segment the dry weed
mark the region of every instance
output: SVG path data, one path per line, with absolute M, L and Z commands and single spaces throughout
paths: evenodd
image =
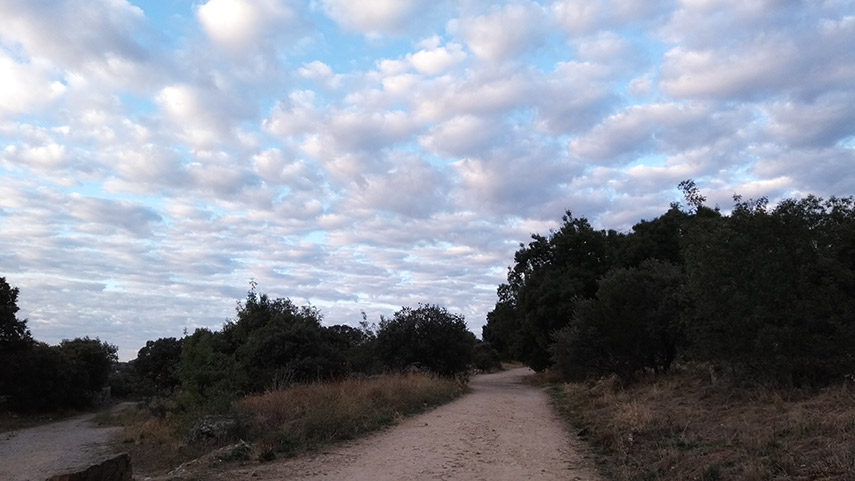
M 693 369 L 681 368 L 667 376 L 653 379 L 625 388 L 608 379 L 591 384 L 568 384 L 554 391 L 557 400 L 600 451 L 609 474 L 615 480 L 736 479 L 852 480 L 855 472 L 855 396 L 848 385 L 835 386 L 816 393 L 800 391 L 771 391 L 762 387 L 745 388 L 718 379 L 714 386 L 702 366 Z
M 368 379 L 351 379 L 338 382 L 301 385 L 244 398 L 237 403 L 237 408 L 249 421 L 253 438 L 258 439 L 263 449 L 259 456 L 269 457 L 271 452 L 290 454 L 314 448 L 323 444 L 348 439 L 392 424 L 403 416 L 423 411 L 430 407 L 449 401 L 464 392 L 465 386 L 456 381 L 422 374 L 380 376 Z

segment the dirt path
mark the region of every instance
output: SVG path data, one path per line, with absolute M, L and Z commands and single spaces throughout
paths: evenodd
M 104 456 L 115 453 L 115 436 L 121 431 L 121 427 L 100 427 L 92 423 L 95 414 L 86 414 L 66 420 L 36 427 L 0 433 L 0 481 L 42 481 L 52 475 L 61 474 L 75 468 L 84 467 Z
M 545 393 L 538 389 L 521 383 L 521 378 L 531 372 L 527 369 L 516 369 L 494 374 L 477 376 L 470 381 L 471 393 L 449 404 L 427 413 L 406 420 L 393 428 L 360 440 L 336 446 L 318 455 L 239 468 L 219 473 L 206 473 L 205 478 L 234 481 L 299 480 L 403 481 L 408 480 L 486 480 L 493 481 L 544 480 L 600 480 L 583 444 L 568 434 L 564 423 L 554 412 Z

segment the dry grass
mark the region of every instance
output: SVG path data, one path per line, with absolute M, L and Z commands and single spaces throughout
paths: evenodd
M 850 383 L 827 388 L 819 392 L 791 391 L 771 391 L 761 387 L 749 388 L 733 386 L 722 380 L 713 386 L 703 369 L 679 369 L 665 377 L 648 379 L 628 388 L 621 388 L 613 378 L 594 383 L 555 385 L 552 392 L 560 408 L 582 431 L 600 453 L 604 471 L 613 480 L 851 480 L 855 479 L 855 387 Z
M 381 376 L 375 378 L 295 386 L 241 399 L 234 404 L 232 416 L 239 420 L 239 435 L 253 445 L 251 456 L 253 460 L 268 461 L 279 455 L 290 455 L 314 449 L 333 442 L 349 439 L 392 424 L 404 416 L 420 412 L 453 399 L 465 392 L 465 384 L 455 380 L 439 378 L 422 374 Z M 173 416 L 160 409 L 132 408 L 114 416 L 109 423 L 124 425 L 123 441 L 133 460 L 135 472 L 150 475 L 164 474 L 181 463 L 197 458 L 219 445 L 199 446 L 187 443 L 184 438 L 191 420 L 181 416 Z M 223 444 L 237 439 L 222 439 Z
M 419 374 L 407 375 L 391 375 L 361 380 L 355 379 L 332 383 L 322 383 L 296 386 L 242 399 L 235 407 L 248 421 L 252 437 L 258 440 L 260 457 L 267 460 L 276 453 L 292 454 L 332 442 L 351 439 L 357 436 L 392 424 L 400 418 L 452 400 L 464 392 L 465 386 L 458 381 Z
M 136 474 L 149 474 L 164 472 L 181 463 L 199 455 L 201 451 L 185 445 L 180 434 L 182 425 L 178 417 L 157 415 L 148 407 L 141 403 L 115 412 L 105 411 L 97 414 L 94 420 L 97 424 L 123 426 L 120 440 L 124 450 L 130 453 Z

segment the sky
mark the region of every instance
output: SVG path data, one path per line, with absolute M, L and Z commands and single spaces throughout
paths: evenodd
M 478 335 L 520 243 L 559 226 L 564 211 L 589 219 L 594 226 L 629 231 L 636 222 L 660 216 L 679 198 L 678 182 L 693 178 L 711 205 L 729 209 L 734 193 L 746 198 L 855 195 L 855 0 L 527 0 L 499 2 L 463 0 L 0 0 L 0 276 L 21 289 L 18 304 L 35 338 L 48 343 L 89 335 L 118 346 L 121 360 L 133 359 L 147 340 L 181 336 L 200 327 L 220 328 L 255 281 L 260 292 L 319 308 L 327 325 L 378 321 L 405 306 L 436 303 L 464 316 L 470 329 Z

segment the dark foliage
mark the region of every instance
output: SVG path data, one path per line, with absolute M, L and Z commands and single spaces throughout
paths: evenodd
M 657 371 L 666 371 L 675 359 L 678 347 L 682 340 L 680 293 L 682 274 L 678 266 L 662 261 L 650 259 L 637 268 L 619 268 L 611 270 L 599 283 L 599 289 L 595 298 L 583 300 L 577 306 L 572 323 L 555 333 L 551 350 L 556 366 L 567 379 L 581 379 L 615 373 L 625 382 L 631 381 L 639 371 L 647 368 Z
M 546 237 L 534 234 L 529 245 L 521 245 L 514 258 L 515 263 L 508 273 L 508 283 L 499 287 L 499 301 L 488 317 L 487 327 L 484 331 L 484 338 L 499 349 L 503 355 L 511 355 L 536 370 L 542 370 L 550 366 L 549 346 L 552 332 L 565 326 L 569 323 L 578 300 L 592 297 L 596 292 L 598 278 L 606 273 L 612 264 L 620 236 L 614 232 L 597 231 L 583 218 L 574 218 L 568 211 L 563 218 L 563 227 Z
M 471 360 L 476 338 L 466 327 L 463 316 L 450 313 L 442 306 L 422 305 L 415 309 L 406 307 L 395 313 L 392 318 L 381 320 L 377 334 L 377 352 L 382 362 L 391 369 L 403 370 L 411 366 L 417 366 L 443 376 L 449 376 L 466 371 Z
M 501 359 L 499 353 L 487 342 L 481 341 L 477 341 L 474 347 L 472 357 L 472 366 L 477 369 L 484 372 L 493 372 L 501 369 Z
M 321 314 L 313 307 L 298 307 L 288 299 L 272 299 L 266 295 L 255 293 L 254 285 L 245 301 L 237 307 L 237 318 L 226 323 L 221 331 L 199 329 L 183 340 L 178 365 L 174 373 L 180 384 L 180 399 L 185 408 L 201 407 L 213 411 L 226 409 L 234 398 L 240 395 L 260 392 L 294 383 L 312 382 L 344 377 L 353 373 L 371 374 L 381 369 L 374 349 L 375 335 L 367 323 L 362 322 L 358 328 L 342 325 L 323 327 Z
M 536 370 L 555 362 L 566 377 L 575 379 L 614 373 L 629 381 L 641 369 L 666 370 L 677 356 L 722 365 L 738 377 L 772 384 L 822 386 L 855 370 L 855 257 L 855 201 L 851 198 L 785 200 L 770 210 L 765 199 L 743 202 L 739 196 L 729 217 L 705 206 L 705 198 L 692 180 L 679 183 L 690 209 L 683 211 L 677 203 L 661 217 L 637 223 L 629 234 L 592 230 L 585 220 L 565 216 L 562 228 L 548 237 L 533 235 L 533 242 L 517 251 L 507 282 L 499 287 L 496 309 L 489 313 L 483 335 L 504 357 L 520 359 Z
M 181 358 L 182 340 L 171 337 L 147 341 L 144 347 L 139 350 L 136 358 L 132 364 L 132 371 L 143 384 L 138 390 L 147 395 L 162 394 L 172 394 L 180 383 L 176 371 L 177 366 Z
M 116 358 L 116 347 L 95 339 L 79 338 L 72 340 L 66 340 L 58 346 L 51 346 L 44 343 L 35 342 L 26 349 L 21 350 L 8 360 L 9 373 L 7 379 L 6 394 L 10 396 L 8 406 L 15 412 L 35 412 L 71 408 L 79 409 L 90 405 L 102 388 L 107 387 L 107 380 Z
M 770 211 L 765 199 L 743 202 L 738 197 L 732 216 L 697 224 L 685 244 L 687 278 L 686 293 L 693 306 L 690 324 L 695 356 L 729 366 L 736 375 L 782 384 L 821 385 L 855 370 L 855 357 L 852 350 L 855 340 L 855 211 L 852 198 L 824 200 L 811 196 L 801 200 L 786 200 Z
M 59 346 L 52 346 L 33 340 L 25 321 L 17 319 L 16 314 L 19 309 L 17 305 L 18 288 L 13 288 L 0 276 L 0 395 L 7 397 L 6 406 L 15 412 L 36 412 L 69 408 L 82 408 L 88 406 L 105 386 L 116 361 L 116 347 L 100 340 L 86 337 L 63 341 Z
M 18 319 L 16 315 L 19 310 L 17 303 L 17 299 L 19 292 L 18 287 L 11 287 L 4 277 L 0 277 L 0 350 L 12 350 L 27 344 L 33 342 L 30 332 L 26 325 L 27 321 Z
M 106 386 L 110 374 L 117 360 L 117 347 L 97 339 L 92 339 L 86 337 L 69 340 L 63 340 L 58 347 L 59 350 L 69 363 L 69 389 L 67 394 L 71 403 L 76 407 L 83 407 L 90 403 L 94 395 Z

